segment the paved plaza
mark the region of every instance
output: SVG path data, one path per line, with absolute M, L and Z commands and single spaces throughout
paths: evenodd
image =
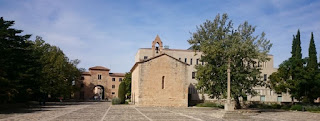
M 195 108 L 191 107 L 187 108 L 172 108 L 150 107 L 138 107 L 131 105 L 113 105 L 109 102 L 65 102 L 61 103 L 49 104 L 46 106 L 34 108 L 29 109 L 23 112 L 5 113 L 0 114 L 0 120 L 7 121 L 34 121 L 38 120 L 45 121 L 122 121 L 126 120 L 139 121 L 165 121 L 169 120 L 176 121 L 206 121 L 215 120 L 219 121 L 222 120 L 219 115 L 220 110 L 212 108 Z M 247 113 L 249 119 L 232 119 L 234 120 L 253 121 L 257 120 L 268 121 L 294 120 L 295 121 L 313 121 L 320 120 L 320 113 L 301 112 L 287 111 L 269 111 L 271 112 L 253 113 Z

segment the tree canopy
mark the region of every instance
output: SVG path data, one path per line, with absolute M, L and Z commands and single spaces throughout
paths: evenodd
M 269 60 L 268 53 L 272 45 L 265 37 L 265 33 L 261 33 L 260 35 L 254 35 L 255 30 L 255 26 L 250 25 L 247 21 L 235 28 L 234 29 L 232 21 L 228 19 L 228 15 L 224 13 L 221 17 L 219 13 L 213 21 L 208 20 L 201 25 L 197 27 L 196 32 L 192 33 L 192 37 L 188 41 L 192 46 L 193 50 L 202 52 L 201 59 L 206 65 L 197 65 L 196 79 L 198 80 L 197 89 L 201 90 L 208 94 L 212 97 L 221 98 L 221 96 L 225 97 L 227 89 L 227 70 L 228 62 L 230 62 L 231 70 L 231 95 L 237 103 L 236 107 L 240 109 L 239 97 L 246 97 L 247 94 L 254 95 L 257 93 L 253 89 L 254 86 L 265 85 L 260 74 L 260 69 L 257 65 L 261 62 L 265 62 Z
M 126 74 L 125 72 L 125 76 L 123 80 L 125 84 L 126 90 L 126 94 L 129 98 L 131 95 L 131 75 L 132 77 L 131 72 L 127 72 Z
M 13 102 L 21 102 L 31 100 L 37 100 L 45 98 L 49 95 L 53 98 L 62 96 L 65 97 L 70 97 L 70 95 L 75 88 L 72 84 L 72 81 L 76 81 L 79 80 L 80 74 L 80 70 L 76 66 L 81 61 L 77 60 L 70 60 L 63 52 L 59 47 L 53 46 L 47 43 L 40 37 L 36 37 L 35 41 L 28 40 L 31 35 L 20 35 L 24 31 L 11 28 L 14 24 L 14 21 L 6 21 L 1 16 L 0 21 L 0 93 L 0 103 Z
M 277 92 L 285 92 L 283 93 L 290 92 L 292 99 L 292 103 L 296 99 L 300 101 L 308 102 L 313 103 L 316 98 L 320 97 L 320 90 L 319 92 L 320 85 L 320 81 L 319 66 L 317 60 L 317 54 L 315 45 L 314 40 L 313 33 L 311 33 L 311 37 L 309 47 L 309 57 L 302 59 L 301 49 L 300 30 L 298 30 L 297 35 L 293 36 L 291 58 L 283 62 L 279 67 L 278 71 L 273 73 L 270 77 L 270 82 L 271 80 L 270 86 Z

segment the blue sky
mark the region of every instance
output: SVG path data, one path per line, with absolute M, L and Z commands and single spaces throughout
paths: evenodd
M 320 1 L 306 0 L 173 0 L 90 0 L 5 0 L 0 0 L 0 16 L 3 16 L 5 20 L 16 20 L 15 28 L 24 30 L 24 34 L 32 34 L 34 39 L 37 35 L 42 37 L 47 42 L 53 45 L 59 46 L 70 59 L 80 59 L 81 63 L 77 66 L 88 69 L 93 66 L 100 65 L 110 68 L 112 72 L 128 72 L 134 64 L 134 57 L 138 49 L 150 47 L 152 42 L 158 33 L 165 46 L 176 49 L 187 49 L 190 45 L 186 42 L 191 36 L 190 32 L 195 32 L 197 26 L 208 20 L 213 20 L 218 13 L 228 13 L 230 19 L 233 20 L 235 27 L 247 20 L 252 25 L 257 26 L 256 30 L 256 34 L 260 34 L 263 30 L 267 37 L 273 44 L 270 54 L 274 55 L 274 66 L 277 67 L 281 62 L 290 57 L 292 39 L 292 35 L 300 28 L 301 34 L 303 57 L 307 56 L 311 32 L 313 31 L 319 59 L 320 47 Z

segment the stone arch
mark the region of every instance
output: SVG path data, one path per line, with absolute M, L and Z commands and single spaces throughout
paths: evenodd
M 154 56 L 157 54 L 162 54 L 163 46 L 163 44 L 159 36 L 157 35 L 155 39 L 152 43 L 152 47 L 153 55 Z M 159 46 L 158 47 L 156 46 L 158 43 Z
M 94 86 L 93 90 L 94 96 L 97 96 L 101 98 L 102 99 L 106 98 L 105 97 L 105 88 L 101 85 L 97 85 L 95 86 Z

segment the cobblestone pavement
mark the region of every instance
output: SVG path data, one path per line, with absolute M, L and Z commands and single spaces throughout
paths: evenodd
M 138 107 L 131 105 L 111 105 L 110 102 L 64 102 L 45 106 L 38 108 L 29 109 L 29 112 L 21 113 L 0 114 L 0 120 L 7 121 L 35 121 L 39 120 L 44 121 L 123 121 L 127 120 L 138 121 L 204 121 L 222 121 L 219 115 L 220 110 L 215 109 L 211 108 L 171 108 L 149 107 Z M 320 113 L 300 112 L 282 111 L 284 112 L 265 112 L 253 114 L 248 115 L 250 119 L 234 119 L 232 120 L 254 121 L 258 120 L 267 121 L 289 120 L 290 121 L 315 121 L 320 119 Z

